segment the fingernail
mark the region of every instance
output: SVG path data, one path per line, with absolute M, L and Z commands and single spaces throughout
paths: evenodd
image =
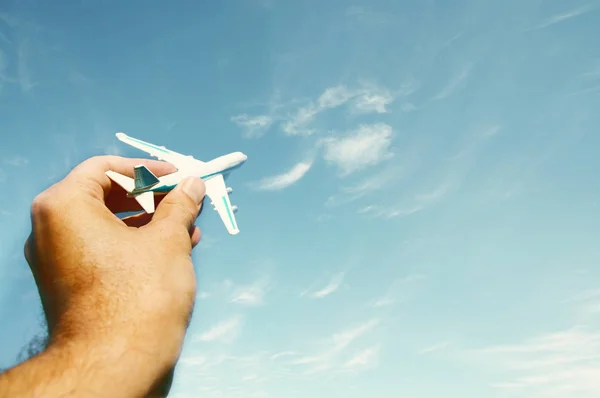
M 188 177 L 180 183 L 183 191 L 192 198 L 197 205 L 201 204 L 205 195 L 205 188 L 204 183 L 200 179 L 192 177 Z

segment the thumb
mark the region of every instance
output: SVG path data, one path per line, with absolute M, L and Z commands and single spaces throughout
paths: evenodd
M 170 192 L 165 196 L 157 207 L 151 223 L 163 223 L 168 220 L 170 224 L 180 225 L 185 228 L 187 232 L 191 231 L 200 209 L 206 192 L 205 184 L 201 179 L 193 177 L 187 177 L 178 184 L 177 187 Z

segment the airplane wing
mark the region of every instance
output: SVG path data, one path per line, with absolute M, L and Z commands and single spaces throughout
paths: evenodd
M 233 209 L 230 202 L 229 197 L 223 176 L 224 175 L 219 174 L 205 181 L 206 193 L 212 201 L 214 206 L 230 234 L 235 235 L 241 231 L 238 228 Z
M 192 156 L 184 155 L 168 149 L 163 146 L 159 146 L 134 138 L 129 136 L 119 131 L 116 136 L 119 140 L 129 145 L 146 152 L 160 160 L 163 160 L 172 164 L 177 168 L 180 169 L 190 164 L 191 160 L 202 163 L 205 163 L 193 158 Z

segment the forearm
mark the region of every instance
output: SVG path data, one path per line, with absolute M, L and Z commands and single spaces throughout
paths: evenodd
M 160 391 L 159 384 L 164 382 L 170 369 L 148 353 L 135 348 L 128 341 L 114 339 L 110 341 L 63 341 L 49 346 L 45 351 L 0 375 L 0 396 L 55 397 L 83 396 L 106 397 L 145 397 L 153 391 Z

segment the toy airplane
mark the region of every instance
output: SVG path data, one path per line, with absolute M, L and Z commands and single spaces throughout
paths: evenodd
M 231 206 L 228 194 L 232 192 L 232 188 L 226 187 L 225 182 L 232 170 L 238 168 L 247 160 L 247 156 L 240 152 L 235 152 L 219 157 L 208 162 L 204 162 L 187 155 L 183 155 L 160 146 L 148 143 L 119 132 L 115 135 L 120 141 L 146 152 L 153 156 L 172 164 L 177 168 L 176 172 L 157 178 L 149 169 L 142 165 L 134 166 L 134 179 L 113 171 L 107 171 L 106 175 L 127 191 L 127 196 L 135 198 L 147 213 L 153 213 L 155 209 L 154 193 L 165 193 L 171 191 L 184 177 L 193 176 L 201 178 L 205 182 L 206 193 L 211 200 L 211 204 L 217 212 L 231 235 L 239 234 L 239 229 L 234 214 L 237 210 L 237 206 Z

